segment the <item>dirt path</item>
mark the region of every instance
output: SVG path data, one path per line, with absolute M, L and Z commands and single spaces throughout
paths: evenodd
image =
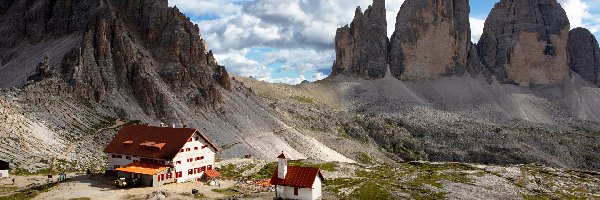
M 167 195 L 167 199 L 193 199 L 193 197 L 189 195 L 192 189 L 196 189 L 207 198 L 221 198 L 225 197 L 223 194 L 212 191 L 214 189 L 219 189 L 219 187 L 211 186 L 207 186 L 202 183 L 187 183 L 173 184 L 157 187 L 138 188 L 126 189 L 118 189 L 111 185 L 110 183 L 112 179 L 97 175 L 94 177 L 84 175 L 75 177 L 68 181 L 62 183 L 48 192 L 41 194 L 33 199 L 48 200 L 57 200 L 79 198 L 102 199 L 146 199 L 147 195 L 151 194 L 158 191 L 166 191 Z M 233 187 L 237 182 L 234 181 L 221 181 L 221 189 Z

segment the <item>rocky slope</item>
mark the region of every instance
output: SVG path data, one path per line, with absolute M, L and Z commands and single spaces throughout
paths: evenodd
M 416 81 L 400 81 L 389 75 L 382 79 L 370 80 L 340 75 L 319 82 L 302 84 L 296 86 L 274 85 L 250 79 L 239 79 L 272 105 L 279 114 L 289 124 L 293 124 L 304 134 L 316 135 L 327 145 L 337 150 L 343 149 L 334 138 L 353 138 L 368 146 L 380 146 L 388 157 L 397 160 L 424 160 L 503 164 L 540 163 L 557 167 L 598 170 L 600 165 L 597 161 L 600 156 L 598 147 L 600 127 L 600 89 L 591 87 L 589 83 L 577 78 L 562 87 L 525 87 L 491 81 L 483 77 L 465 76 Z M 358 159 L 360 153 L 350 157 Z
M 483 33 L 477 45 L 482 63 L 502 82 L 512 82 L 520 84 L 559 84 L 570 78 L 568 64 L 567 43 L 570 27 L 566 13 L 559 3 L 555 0 L 516 1 L 512 0 L 503 0 L 497 3 L 486 20 Z
M 388 47 L 387 28 L 385 4 L 385 0 L 374 0 L 373 5 L 366 9 L 364 15 L 359 7 L 356 9 L 355 16 L 351 24 L 337 30 L 335 41 L 336 51 L 336 59 L 333 66 L 332 74 L 336 75 L 340 74 L 361 76 L 367 78 L 380 78 L 384 77 L 387 70 L 387 55 Z
M 469 0 L 454 0 L 450 1 L 438 0 L 407 0 L 403 4 L 397 16 L 396 20 L 395 31 L 390 40 L 390 49 L 389 58 L 390 70 L 393 76 L 403 80 L 416 80 L 438 78 L 464 71 L 468 62 L 468 56 L 471 44 L 470 39 L 471 33 L 469 19 Z
M 175 8 L 166 7 L 166 0 L 74 2 L 68 1 L 33 1 L 16 0 L 1 4 L 2 16 L 0 31 L 8 36 L 0 39 L 0 48 L 2 87 L 19 86 L 0 91 L 1 130 L 0 159 L 15 160 L 21 168 L 42 168 L 66 163 L 82 167 L 104 162 L 96 156 L 114 133 L 118 122 L 183 124 L 199 128 L 224 149 L 219 156 L 227 158 L 249 155 L 270 160 L 283 150 L 294 159 L 311 158 L 316 160 L 350 162 L 371 158 L 382 163 L 405 160 L 425 160 L 504 164 L 523 163 L 540 163 L 558 167 L 600 170 L 600 135 L 600 90 L 577 76 L 562 81 L 560 86 L 532 85 L 526 87 L 499 82 L 484 76 L 470 76 L 436 71 L 415 80 L 399 80 L 391 72 L 381 75 L 379 69 L 361 67 L 362 74 L 347 67 L 335 76 L 316 83 L 306 83 L 296 86 L 269 84 L 245 78 L 230 78 L 225 69 L 216 63 L 195 26 Z M 465 42 L 460 59 L 451 58 L 452 63 L 465 63 L 462 67 L 473 74 L 484 73 L 487 69 L 476 58 L 487 53 Z M 435 5 L 438 10 L 414 9 L 434 19 L 429 26 L 456 26 L 462 22 L 435 21 L 436 17 L 448 17 L 450 5 L 436 1 L 417 3 L 408 0 L 406 5 Z M 380 17 L 383 1 L 375 1 L 374 5 L 354 21 L 364 23 Z M 363 58 L 342 62 L 377 63 L 385 56 L 373 54 Z M 384 38 L 346 34 L 350 38 L 383 44 Z M 342 51 L 369 51 L 371 44 L 357 49 L 341 46 Z M 449 37 L 462 45 L 462 34 Z M 556 36 L 547 31 L 551 40 L 543 44 L 554 44 Z M 5 17 L 28 16 L 12 22 Z M 511 2 L 501 1 L 498 10 Z M 365 31 L 363 25 L 356 25 L 358 32 Z M 543 49 L 553 54 L 553 46 Z M 12 33 L 5 27 L 16 27 Z M 375 44 L 376 51 L 383 49 Z
M 570 69 L 577 73 L 584 79 L 588 81 L 593 84 L 600 85 L 600 47 L 594 35 L 588 30 L 584 28 L 579 27 L 574 29 L 569 32 L 568 48 L 569 56 L 569 61 Z
M 167 0 L 124 1 L 116 0 L 52 1 L 38 0 L 34 1 L 16 0 L 2 3 L 0 22 L 0 51 L 1 69 L 0 88 L 18 87 L 1 93 L 3 123 L 10 120 L 12 124 L 22 124 L 22 128 L 16 129 L 9 125 L 1 132 L 3 137 L 11 137 L 16 141 L 35 141 L 30 143 L 12 142 L 0 148 L 5 154 L 0 154 L 0 159 L 14 160 L 18 167 L 38 169 L 51 166 L 53 162 L 41 161 L 49 159 L 58 160 L 59 152 L 81 151 L 83 153 L 67 154 L 59 159 L 81 166 L 92 164 L 93 156 L 78 157 L 91 152 L 98 153 L 115 132 L 103 132 L 104 136 L 92 143 L 81 143 L 80 150 L 69 144 L 74 140 L 86 139 L 102 128 L 94 124 L 113 124 L 106 122 L 116 119 L 149 123 L 157 125 L 161 122 L 199 128 L 224 149 L 221 157 L 237 157 L 247 155 L 273 160 L 282 150 L 295 158 L 315 157 L 325 160 L 354 162 L 310 136 L 298 134 L 297 130 L 281 121 L 270 108 L 245 87 L 230 78 L 223 66 L 219 66 L 199 33 L 199 28 L 175 8 L 168 7 Z M 51 88 L 57 88 L 65 95 L 55 98 L 47 98 L 54 93 L 39 92 Z M 35 99 L 55 106 L 50 108 L 32 103 L 29 99 Z M 95 163 L 102 163 L 102 157 L 96 157 Z M 30 145 L 30 151 L 18 152 Z M 66 113 L 56 117 L 54 113 Z M 44 163 L 33 167 L 32 163 Z M 32 149 L 37 146 L 39 151 Z

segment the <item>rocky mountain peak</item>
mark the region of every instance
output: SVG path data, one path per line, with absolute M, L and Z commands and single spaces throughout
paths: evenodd
M 352 76 L 358 76 L 368 78 L 380 78 L 384 77 L 387 69 L 387 51 L 388 45 L 386 16 L 385 5 L 385 0 L 374 0 L 373 5 L 368 8 L 363 14 L 360 7 L 357 7 L 354 19 L 349 28 L 347 25 L 337 30 L 335 39 L 336 53 L 336 59 L 334 63 L 332 75 L 337 75 L 342 74 Z
M 512 82 L 522 84 L 558 84 L 569 78 L 568 59 L 566 48 L 570 26 L 566 12 L 556 0 L 541 0 L 525 1 L 503 0 L 495 5 L 485 22 L 484 31 L 478 43 L 478 48 L 481 61 L 501 82 Z
M 568 48 L 569 56 L 569 63 L 570 69 L 579 74 L 582 78 L 591 83 L 598 85 L 600 85 L 600 48 L 597 40 L 593 34 L 587 29 L 579 27 L 574 29 L 569 32 Z
M 166 119 L 177 119 L 177 114 L 171 111 L 178 104 L 185 104 L 190 109 L 218 109 L 221 104 L 221 94 L 232 88 L 227 72 L 224 67 L 219 66 L 200 34 L 199 28 L 177 9 L 168 7 L 168 0 L 146 0 L 136 1 L 104 0 L 98 1 L 86 0 L 80 1 L 58 0 L 54 1 L 36 0 L 32 1 L 14 0 L 8 7 L 5 1 L 0 4 L 0 10 L 4 13 L 0 25 L 0 32 L 4 37 L 0 38 L 0 59 L 4 69 L 10 73 L 1 73 L 0 87 L 22 86 L 30 76 L 40 73 L 37 63 L 43 63 L 42 67 L 56 70 L 81 98 L 111 105 L 118 110 L 128 110 L 132 107 L 138 107 L 149 116 Z M 42 58 L 45 53 L 51 58 L 48 63 L 35 58 Z M 121 112 L 123 118 L 128 116 L 127 112 Z
M 390 70 L 393 76 L 403 80 L 413 80 L 437 78 L 456 73 L 458 71 L 464 71 L 467 61 L 470 45 L 469 0 L 406 0 L 403 4 L 397 16 L 396 29 L 390 41 L 390 55 L 389 53 Z

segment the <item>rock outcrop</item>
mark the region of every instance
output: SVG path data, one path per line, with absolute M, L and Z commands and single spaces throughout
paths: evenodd
M 567 43 L 570 25 L 565 11 L 556 0 L 530 0 L 526 1 L 508 0 L 503 0 L 497 3 L 486 20 L 483 33 L 477 45 L 481 61 L 496 77 L 500 81 L 505 83 L 532 84 L 559 84 L 569 78 Z
M 350 26 L 347 25 L 337 30 L 335 39 L 336 57 L 333 67 L 332 75 L 336 75 L 343 74 L 351 76 L 359 76 L 367 78 L 380 78 L 384 77 L 387 70 L 387 55 L 388 47 L 387 28 L 385 4 L 385 0 L 374 0 L 372 5 L 363 14 L 359 6 L 356 10 L 355 16 Z
M 48 67 L 57 69 L 63 79 L 70 84 L 80 97 L 116 107 L 140 106 L 147 116 L 168 120 L 177 118 L 176 104 L 185 104 L 192 110 L 220 109 L 222 92 L 233 89 L 225 67 L 219 66 L 199 33 L 199 28 L 176 8 L 169 8 L 167 0 L 145 0 L 139 1 L 103 0 L 98 1 L 90 0 L 77 1 L 61 0 L 50 1 L 38 0 L 33 1 L 15 0 L 10 6 L 0 5 L 0 9 L 3 13 L 0 29 L 0 59 L 3 63 L 2 69 L 8 71 L 0 82 L 0 87 L 21 86 L 36 70 L 35 60 L 29 61 L 47 52 L 52 59 L 47 63 Z
M 48 55 L 45 55 L 42 61 L 37 66 L 35 74 L 29 77 L 28 80 L 31 81 L 37 82 L 47 78 L 51 78 L 54 74 L 52 69 L 50 66 L 50 59 Z
M 467 59 L 471 44 L 470 39 L 471 34 L 469 20 L 469 0 L 406 0 L 402 6 L 396 20 L 395 31 L 391 38 L 390 43 L 389 64 L 392 75 L 402 80 L 413 80 L 437 78 L 463 71 L 467 63 Z
M 598 85 L 600 85 L 600 48 L 598 42 L 593 34 L 588 30 L 584 28 L 575 28 L 569 32 L 568 48 L 569 56 L 569 63 L 570 69 L 579 74 L 582 78 L 591 83 Z

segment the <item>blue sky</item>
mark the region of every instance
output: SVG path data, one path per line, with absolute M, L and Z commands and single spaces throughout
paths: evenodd
M 313 81 L 322 79 L 329 75 L 335 57 L 334 46 L 335 29 L 351 22 L 356 7 L 360 6 L 364 10 L 373 0 L 207 0 L 170 0 L 169 5 L 177 7 L 199 25 L 203 38 L 207 41 L 209 48 L 213 50 L 220 64 L 226 66 L 229 72 L 241 76 L 252 77 L 269 82 L 296 84 L 304 80 Z M 580 26 L 585 27 L 593 31 L 597 37 L 600 36 L 600 0 L 558 0 L 567 12 L 573 28 Z M 484 20 L 497 1 L 487 0 L 471 0 L 471 17 L 472 41 L 477 41 L 483 29 Z M 396 15 L 404 0 L 386 0 L 388 28 L 388 35 L 392 35 Z

